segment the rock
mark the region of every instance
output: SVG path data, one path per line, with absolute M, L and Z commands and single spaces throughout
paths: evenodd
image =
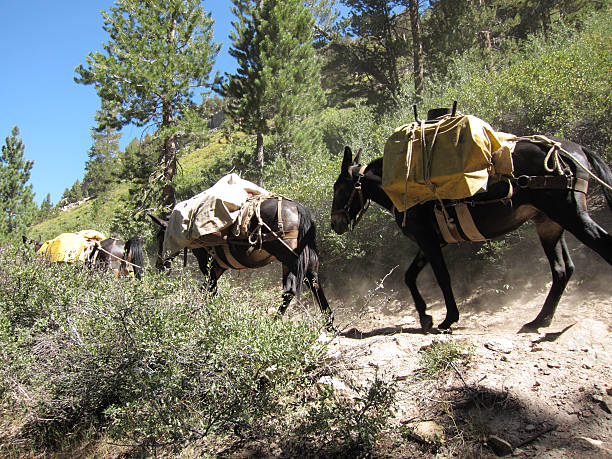
M 487 438 L 487 444 L 493 451 L 497 456 L 505 456 L 513 453 L 513 448 L 511 444 L 507 441 L 499 437 L 492 435 Z
M 500 338 L 492 338 L 483 345 L 488 349 L 505 354 L 509 354 L 513 349 L 514 346 L 511 340 Z
M 426 443 L 437 445 L 444 443 L 444 431 L 442 426 L 433 421 L 425 421 L 423 422 L 419 422 L 412 426 L 413 434 L 416 438 Z
M 594 401 L 598 403 L 601 408 L 607 413 L 612 415 L 612 398 L 608 395 L 604 395 L 594 394 L 592 398 L 593 398 Z
M 329 376 L 322 376 L 315 385 L 316 388 L 319 393 L 323 392 L 324 389 L 333 389 L 335 394 L 340 394 L 351 395 L 353 391 L 340 379 L 335 377 Z
M 532 424 L 527 424 L 525 427 L 525 431 L 527 432 L 531 432 L 535 430 L 537 428 Z
M 577 439 L 582 441 L 589 445 L 595 449 L 602 453 L 602 457 L 607 457 L 612 454 L 612 449 L 610 443 L 606 442 L 605 444 L 603 441 L 586 437 L 577 437 Z

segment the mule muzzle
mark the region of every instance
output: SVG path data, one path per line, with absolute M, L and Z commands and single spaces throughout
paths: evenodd
M 331 219 L 331 227 L 337 234 L 341 234 L 346 233 L 349 229 L 349 225 L 345 210 L 340 210 L 332 212 Z

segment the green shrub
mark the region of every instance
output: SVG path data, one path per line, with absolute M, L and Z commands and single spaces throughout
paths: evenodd
M 358 396 L 354 401 L 343 400 L 336 395 L 332 387 L 324 387 L 320 392 L 318 403 L 312 407 L 309 413 L 309 419 L 304 431 L 305 434 L 316 433 L 317 441 L 323 443 L 324 454 L 333 457 L 368 457 L 373 451 L 378 437 L 387 424 L 393 413 L 395 403 L 396 383 L 392 381 L 385 381 L 377 375 L 370 385 L 357 388 Z
M 435 379 L 442 373 L 447 371 L 459 364 L 466 364 L 471 360 L 472 349 L 462 342 L 454 340 L 434 340 L 430 345 L 425 347 L 420 350 L 420 363 L 418 371 L 416 373 L 418 379 Z
M 587 18 L 580 30 L 558 23 L 547 36 L 533 36 L 522 43 L 516 52 L 494 55 L 496 66 L 492 71 L 488 71 L 479 50 L 470 50 L 455 59 L 446 75 L 434 77 L 430 82 L 424 98 L 424 108 L 450 106 L 453 100 L 458 100 L 460 111 L 478 116 L 489 122 L 494 128 L 520 135 L 543 134 L 565 137 L 595 149 L 612 160 L 612 148 L 609 142 L 612 131 L 609 121 L 612 115 L 612 97 L 609 90 L 612 84 L 612 42 L 609 25 L 612 18 L 612 8 L 607 7 Z
M 141 283 L 129 278 L 116 280 L 111 274 L 95 272 L 76 266 L 47 264 L 14 247 L 0 248 L 0 353 L 4 364 L 0 374 L 0 400 L 7 412 L 21 413 L 20 441 L 35 447 L 48 447 L 59 444 L 66 434 L 77 435 L 94 426 L 114 439 L 131 444 L 150 446 L 204 437 L 213 432 L 223 435 L 237 428 L 248 433 L 262 417 L 274 414 L 282 406 L 281 399 L 308 382 L 308 373 L 318 361 L 321 349 L 316 340 L 319 331 L 311 324 L 292 320 L 276 321 L 263 312 L 267 305 L 252 305 L 253 296 L 224 290 L 215 298 L 202 294 L 193 280 L 181 276 L 171 277 L 147 273 Z

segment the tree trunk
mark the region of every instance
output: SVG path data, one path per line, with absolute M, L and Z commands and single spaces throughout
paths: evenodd
M 259 181 L 258 185 L 262 187 L 264 186 L 263 180 L 264 158 L 264 140 L 263 133 L 259 130 L 256 134 L 256 154 L 257 162 L 259 169 Z
M 176 202 L 175 190 L 172 184 L 172 181 L 177 169 L 177 157 L 175 136 L 172 134 L 164 139 L 164 146 L 161 160 L 162 168 L 162 191 L 161 202 L 164 207 L 172 209 Z M 169 126 L 174 122 L 169 103 L 164 103 L 162 121 L 162 129 Z
M 172 209 L 176 203 L 175 190 L 172 181 L 177 169 L 177 153 L 176 140 L 174 134 L 170 134 L 164 140 L 163 156 L 161 162 L 163 166 L 162 175 L 162 190 L 161 203 L 166 208 Z M 174 120 L 171 103 L 165 100 L 162 104 L 162 120 L 161 129 L 169 127 L 173 124 Z M 173 45 L 176 41 L 176 18 L 173 18 L 169 32 L 169 40 Z
M 421 101 L 424 88 L 424 64 L 423 49 L 421 27 L 418 8 L 419 4 L 419 0 L 409 0 L 409 9 L 411 28 L 413 43 L 413 55 L 414 77 L 415 96 L 417 101 Z

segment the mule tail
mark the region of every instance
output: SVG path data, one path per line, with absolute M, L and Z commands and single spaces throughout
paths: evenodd
M 122 261 L 122 265 L 121 269 L 123 270 L 125 266 L 125 261 L 129 261 L 133 266 L 134 274 L 137 279 L 141 279 L 144 268 L 144 262 L 142 241 L 139 237 L 135 237 L 128 240 L 125 245 L 124 252 L 124 261 Z
M 296 275 L 296 294 L 298 298 L 302 291 L 304 280 L 310 272 L 316 273 L 318 269 L 319 263 L 318 251 L 316 245 L 316 225 L 308 209 L 297 203 L 299 219 L 298 236 L 298 246 L 296 250 L 298 257 Z
M 612 171 L 610 168 L 600 156 L 587 148 L 583 147 L 582 149 L 595 173 L 600 180 L 606 183 L 610 187 L 602 186 L 603 192 L 610 208 L 612 210 L 612 188 Z

